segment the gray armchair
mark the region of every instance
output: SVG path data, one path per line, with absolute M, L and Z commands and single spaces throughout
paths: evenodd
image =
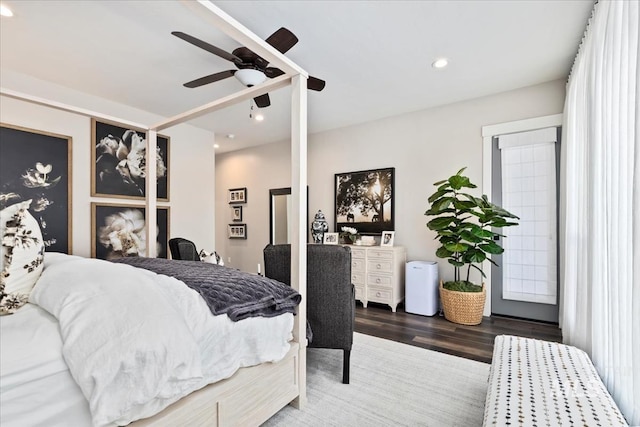
M 312 333 L 312 338 L 308 347 L 319 348 L 343 349 L 343 383 L 348 384 L 349 380 L 350 353 L 353 341 L 355 306 L 355 299 L 354 288 L 351 282 L 351 248 L 335 245 L 324 245 L 308 244 L 307 249 L 307 317 Z M 264 250 L 265 276 L 290 285 L 290 277 L 291 249 L 289 244 L 267 245 Z

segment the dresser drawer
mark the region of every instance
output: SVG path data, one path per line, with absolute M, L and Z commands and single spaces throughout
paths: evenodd
M 363 272 L 357 273 L 359 272 L 353 272 L 352 270 L 351 280 L 354 285 L 360 284 L 363 285 L 365 284 L 365 273 Z
M 376 249 L 369 249 L 369 250 L 368 254 L 369 258 L 374 258 L 388 260 L 392 260 L 393 258 L 394 253 L 392 250 Z
M 368 260 L 367 265 L 367 272 L 374 272 L 393 273 L 393 265 L 392 261 L 382 260 Z
M 392 291 L 387 289 L 375 288 L 371 287 L 367 289 L 367 300 L 371 301 L 390 304 L 392 301 Z
M 355 299 L 360 300 L 358 301 L 363 301 L 365 296 L 364 287 L 362 286 L 355 286 Z
M 364 259 L 366 255 L 366 250 L 364 249 L 351 247 L 351 254 L 353 260 L 355 258 Z
M 365 261 L 364 259 L 354 258 L 356 259 L 352 259 L 352 271 L 355 272 L 364 272 L 365 270 Z
M 368 274 L 367 277 L 367 285 L 372 286 L 391 287 L 392 283 L 392 277 L 390 276 Z

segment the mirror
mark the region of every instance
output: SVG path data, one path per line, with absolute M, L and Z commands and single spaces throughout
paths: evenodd
M 291 244 L 291 220 L 292 204 L 291 187 L 286 188 L 272 189 L 269 190 L 270 198 L 270 244 Z M 307 199 L 307 218 L 306 223 L 308 223 L 308 196 Z M 307 242 L 308 240 L 308 231 L 307 233 Z M 308 194 L 308 186 L 307 188 L 307 196 Z

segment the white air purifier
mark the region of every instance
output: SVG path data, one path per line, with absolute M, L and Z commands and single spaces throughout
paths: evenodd
M 439 306 L 438 289 L 438 263 L 431 261 L 411 261 L 406 263 L 405 280 L 405 311 L 409 313 L 430 316 L 435 315 L 438 311 Z

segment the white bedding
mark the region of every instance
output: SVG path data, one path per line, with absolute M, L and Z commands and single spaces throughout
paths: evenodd
M 0 407 L 1 426 L 46 425 L 95 425 L 123 424 L 155 414 L 184 395 L 205 385 L 230 376 L 240 367 L 281 359 L 289 349 L 293 319 L 291 314 L 268 318 L 250 318 L 234 323 L 225 315 L 213 316 L 198 294 L 175 279 L 125 265 L 58 254 L 46 253 L 45 269 L 31 297 L 31 302 L 38 304 L 58 318 L 59 323 L 37 306 L 28 306 L 13 315 L 0 318 Z M 80 388 L 71 382 L 67 365 Z M 79 418 L 68 418 L 71 410 Z M 90 404 L 93 421 L 88 419 Z

